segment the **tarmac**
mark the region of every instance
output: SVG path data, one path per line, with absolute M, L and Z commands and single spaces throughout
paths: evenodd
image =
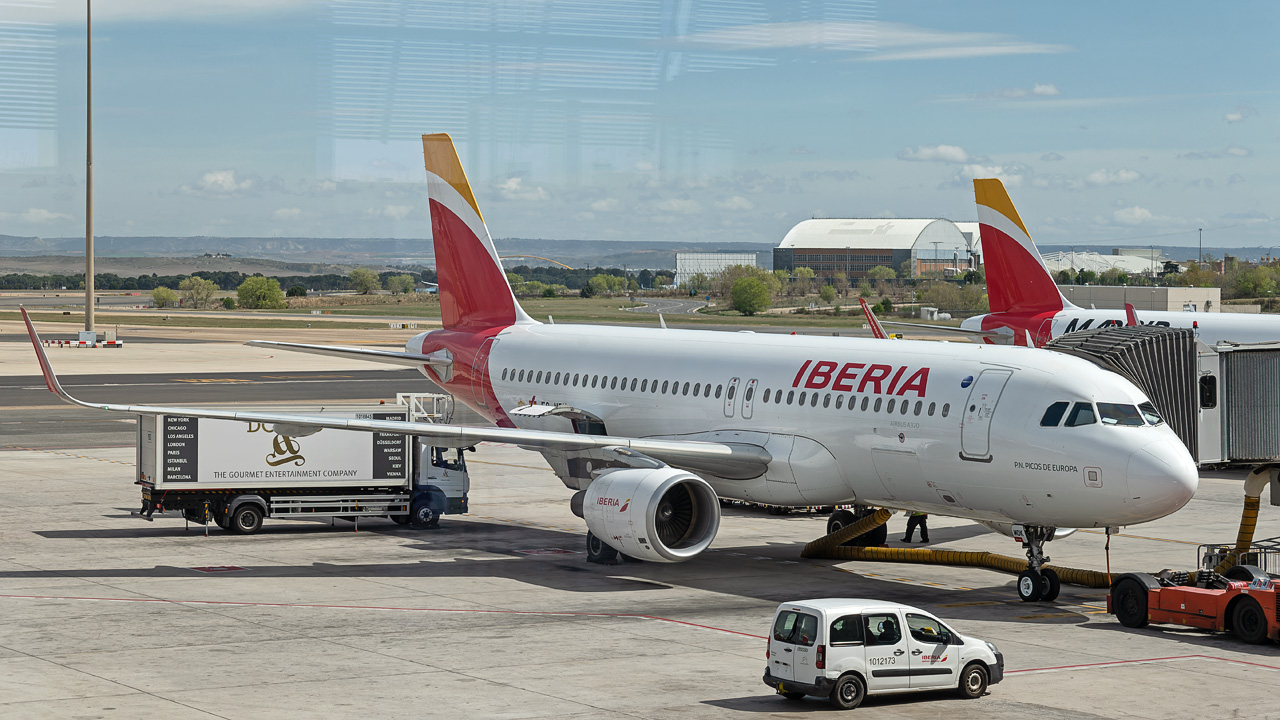
M 1280 718 L 1280 645 L 1247 646 L 1231 636 L 1166 626 L 1129 630 L 1105 612 L 1105 591 L 1067 586 L 1056 603 L 1018 602 L 1011 575 L 982 569 L 800 559 L 802 545 L 825 532 L 825 517 L 814 514 L 768 515 L 754 508 L 728 507 L 712 550 L 688 563 L 594 565 L 584 562 L 585 526 L 569 512 L 569 494 L 536 453 L 486 443 L 471 457 L 471 515 L 446 517 L 438 530 L 414 530 L 378 518 L 352 523 L 272 520 L 255 536 L 238 536 L 165 514 L 149 523 L 135 517 L 133 426 L 128 418 L 95 419 L 82 427 L 47 392 L 44 399 L 24 396 L 23 422 L 48 422 L 57 443 L 17 445 L 14 426 L 1 425 L 0 484 L 0 718 L 318 718 L 345 717 L 621 718 L 786 717 L 830 710 L 818 699 L 788 702 L 763 685 L 765 635 L 778 602 L 813 597 L 870 597 L 911 604 L 935 613 L 963 633 L 996 643 L 1006 658 L 1007 677 L 977 701 L 936 693 L 869 698 L 857 716 L 884 718 Z M 1204 473 L 1197 496 L 1179 513 L 1111 537 L 1109 558 L 1101 532 L 1079 532 L 1046 547 L 1056 564 L 1113 571 L 1195 568 L 1199 543 L 1234 541 L 1242 503 L 1240 473 Z M 273 362 L 323 362 L 329 370 L 353 370 L 334 358 L 237 356 L 230 343 L 193 343 L 168 358 L 134 354 L 183 344 L 66 351 L 51 358 L 60 371 L 71 353 L 100 353 L 94 372 L 122 374 L 119 401 L 158 397 L 210 354 L 231 374 L 278 374 Z M 932 516 L 930 547 L 1019 554 L 1016 542 L 970 522 Z M 20 343 L 0 343 L 0 380 L 12 387 L 41 386 L 34 364 L 19 367 Z M 295 405 L 321 395 L 325 385 L 300 381 L 279 383 L 278 402 Z M 261 404 L 262 385 L 231 383 L 218 386 L 218 401 Z M 1280 536 L 1280 511 L 1264 498 L 1257 537 Z M 403 392 L 431 391 L 423 377 L 402 372 Z M 890 545 L 899 547 L 904 518 L 890 519 Z M 351 402 L 389 400 L 379 382 L 375 393 Z M 160 379 L 144 390 L 128 383 L 153 376 Z

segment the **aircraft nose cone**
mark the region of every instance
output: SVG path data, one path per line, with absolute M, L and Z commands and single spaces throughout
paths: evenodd
M 1149 521 L 1171 514 L 1185 505 L 1193 496 L 1198 486 L 1198 469 L 1186 448 L 1179 442 L 1168 440 L 1159 440 L 1132 452 L 1128 463 L 1127 480 L 1130 494 L 1136 506 Z

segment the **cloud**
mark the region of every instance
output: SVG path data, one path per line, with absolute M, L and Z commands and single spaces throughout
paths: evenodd
M 1247 119 L 1258 115 L 1258 111 L 1251 107 L 1242 104 L 1224 115 L 1224 121 L 1230 124 L 1233 124 L 1245 121 Z
M 206 195 L 226 197 L 244 192 L 253 187 L 255 181 L 251 178 L 238 179 L 235 170 L 217 170 L 204 173 L 193 187 L 185 184 L 179 187 L 179 191 L 185 194 L 194 195 Z
M 1123 169 L 1115 171 L 1101 169 L 1091 173 L 1085 177 L 1085 182 L 1090 185 L 1097 186 L 1108 186 L 1129 184 L 1135 182 L 1141 178 L 1141 174 L 1134 170 L 1128 169 Z
M 590 207 L 593 211 L 602 212 L 610 212 L 615 211 L 620 208 L 621 204 L 617 198 L 605 198 L 591 203 Z
M 905 148 L 897 154 L 898 159 L 910 161 L 929 161 L 959 163 L 964 163 L 972 159 L 968 152 L 961 147 L 942 144 L 934 146 L 920 146 L 914 149 L 909 147 Z
M 670 198 L 657 203 L 656 208 L 662 212 L 682 214 L 692 214 L 701 211 L 702 207 L 700 203 L 693 199 L 681 198 Z
M 0 219 L 16 219 L 27 223 L 36 224 L 40 224 L 63 220 L 69 220 L 73 218 L 70 214 L 51 211 L 43 208 L 30 208 L 20 213 L 8 213 L 0 212 Z
M 1032 94 L 1039 96 L 1056 96 L 1061 93 L 1055 84 L 1048 83 L 1044 84 L 1039 83 L 1035 83 L 1032 90 Z
M 301 208 L 291 207 L 293 208 L 280 208 L 274 211 L 273 216 L 278 220 L 293 220 L 299 218 L 301 214 Z
M 1040 157 L 1040 160 L 1046 162 L 1054 162 L 1064 160 L 1065 158 L 1064 156 L 1056 152 L 1051 152 L 1045 154 Z
M 1218 158 L 1219 154 L 1209 151 L 1192 151 L 1194 152 L 1184 153 L 1177 155 L 1177 159 L 1200 160 L 1205 160 Z
M 1225 153 L 1232 156 L 1239 157 L 1248 157 L 1253 155 L 1253 152 L 1247 148 L 1236 146 L 1226 148 Z
M 1032 54 L 1056 54 L 1074 51 L 1071 46 L 1020 41 L 1010 36 L 992 33 L 954 32 L 933 30 L 895 23 L 877 23 L 875 42 L 878 51 L 856 59 L 866 61 L 923 60 L 955 59 Z M 884 53 L 882 48 L 896 48 Z
M 725 200 L 714 203 L 716 207 L 721 209 L 735 211 L 748 211 L 754 209 L 754 204 L 746 198 L 739 196 L 733 196 Z
M 539 201 L 548 199 L 550 194 L 541 187 L 525 187 L 521 177 L 512 177 L 498 184 L 498 190 L 503 199 L 526 201 Z
M 1235 173 L 1228 177 L 1227 181 L 1228 185 L 1232 185 L 1245 182 L 1244 178 L 1240 173 Z
M 1145 222 L 1151 221 L 1154 217 L 1150 211 L 1140 206 L 1135 206 L 1115 211 L 1113 215 L 1115 222 L 1125 225 L 1139 225 Z
M 406 205 L 386 205 L 382 211 L 383 216 L 396 220 L 401 220 L 408 216 L 413 210 L 412 206 Z
M 1008 187 L 1019 187 L 1025 179 L 1031 175 L 1031 168 L 1021 163 L 997 164 L 971 163 L 962 166 L 947 181 L 943 183 L 941 187 L 970 187 L 973 179 L 980 178 L 998 178 Z

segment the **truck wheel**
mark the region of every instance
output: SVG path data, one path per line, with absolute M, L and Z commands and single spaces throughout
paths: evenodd
M 213 520 L 218 527 L 224 530 L 228 530 L 229 528 L 228 518 L 226 514 L 220 510 L 212 510 L 211 513 Z
M 1145 627 L 1148 623 L 1148 592 L 1139 582 L 1131 578 L 1124 578 L 1118 582 L 1111 592 L 1111 600 L 1112 610 L 1121 624 L 1127 627 L 1134 628 Z
M 397 514 L 388 516 L 393 522 L 399 525 L 406 525 L 412 522 L 411 516 L 407 514 Z
M 988 670 L 980 663 L 972 663 L 963 670 L 960 676 L 957 691 L 960 696 L 967 699 L 975 699 L 984 695 L 988 686 Z
M 589 531 L 587 535 L 587 558 L 588 562 L 603 564 L 613 564 L 617 562 L 619 552 L 614 548 L 606 543 Z
M 1253 597 L 1242 597 L 1237 602 L 1232 615 L 1232 631 L 1241 640 L 1250 644 L 1260 644 L 1267 640 L 1268 623 L 1263 610 L 1259 603 Z
M 427 504 L 424 503 L 413 510 L 412 521 L 415 527 L 429 529 L 438 527 L 439 523 L 439 514 Z
M 1050 602 L 1056 599 L 1060 592 L 1060 580 L 1058 575 L 1052 568 L 1043 568 L 1040 572 L 1044 582 L 1044 586 L 1041 595 L 1040 600 L 1044 602 Z
M 254 503 L 244 503 L 235 509 L 231 515 L 230 524 L 233 531 L 239 534 L 249 535 L 255 533 L 261 528 L 263 520 L 263 511 Z
M 1034 570 L 1028 569 L 1019 574 L 1017 582 L 1017 589 L 1020 599 L 1025 602 L 1035 602 L 1041 599 L 1043 595 L 1045 587 L 1045 581 L 1041 573 Z
M 866 694 L 866 686 L 860 677 L 854 674 L 847 674 L 838 680 L 829 697 L 831 703 L 837 708 L 847 710 L 857 708 L 862 702 Z

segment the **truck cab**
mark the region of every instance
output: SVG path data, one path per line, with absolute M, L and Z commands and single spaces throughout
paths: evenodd
M 457 448 L 435 447 L 419 442 L 419 460 L 410 517 L 414 524 L 425 527 L 437 527 L 441 515 L 464 513 L 468 511 L 469 476 L 464 454 L 468 449 L 474 452 L 474 448 Z
M 957 690 L 963 697 L 980 697 L 989 685 L 1003 680 L 1004 658 L 992 644 L 957 632 L 928 612 L 911 606 L 871 600 L 841 599 L 816 599 L 781 604 L 776 610 L 768 641 L 768 661 L 763 681 L 789 699 L 798 700 L 807 695 L 828 697 L 835 706 L 848 710 L 858 706 L 866 695 L 946 689 Z

